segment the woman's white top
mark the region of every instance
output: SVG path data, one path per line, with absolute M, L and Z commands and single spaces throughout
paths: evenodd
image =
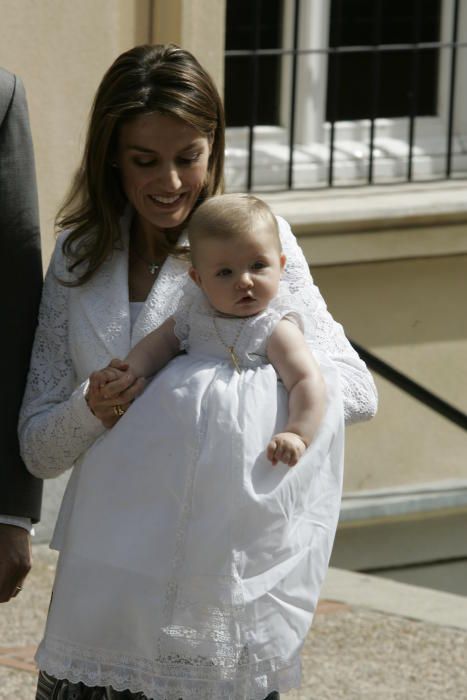
M 144 306 L 144 302 L 130 302 L 129 307 L 130 305 L 130 322 L 131 328 L 132 330 L 138 317 L 141 311 Z
M 300 684 L 300 651 L 309 630 L 328 563 L 339 513 L 343 465 L 343 407 L 338 369 L 317 351 L 327 388 L 327 412 L 312 443 L 295 467 L 270 464 L 264 451 L 273 434 L 284 429 L 288 419 L 288 395 L 267 358 L 267 343 L 278 322 L 285 317 L 303 327 L 305 320 L 296 299 L 290 295 L 274 299 L 266 310 L 250 318 L 228 318 L 216 315 L 198 288 L 192 284 L 175 315 L 175 331 L 185 352 L 160 372 L 112 430 L 103 435 L 75 468 L 79 474 L 71 516 L 65 531 L 45 634 L 36 658 L 40 667 L 51 675 L 92 686 L 107 686 L 163 700 L 261 700 L 274 690 L 284 693 Z M 240 371 L 234 367 L 227 347 L 233 346 Z
M 123 358 L 138 341 L 176 311 L 187 276 L 188 263 L 170 256 L 160 271 L 135 323 L 131 329 L 128 289 L 128 243 L 132 212 L 128 211 L 121 221 L 122 243 L 88 282 L 77 287 L 62 286 L 58 279 L 74 279 L 69 272 L 61 249 L 67 231 L 58 238 L 45 280 L 29 374 L 19 422 L 19 436 L 22 457 L 31 473 L 40 478 L 54 477 L 71 468 L 76 461 L 105 430 L 101 423 L 90 411 L 85 400 L 89 376 L 94 370 L 106 366 L 113 357 Z M 291 294 L 297 297 L 305 308 L 311 349 L 321 351 L 338 370 L 344 402 L 346 422 L 368 419 L 376 412 L 377 396 L 372 377 L 345 336 L 341 325 L 333 320 L 318 289 L 313 283 L 306 260 L 286 221 L 278 217 L 282 246 L 287 259 L 283 280 Z M 64 523 L 68 518 L 76 482 L 72 473 L 66 492 L 55 531 L 54 546 L 58 546 Z

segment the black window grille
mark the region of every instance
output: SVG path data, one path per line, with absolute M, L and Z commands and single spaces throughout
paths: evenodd
M 228 126 L 246 126 L 248 130 L 248 149 L 246 186 L 249 191 L 258 183 L 253 182 L 254 164 L 255 127 L 261 124 L 278 124 L 281 65 L 285 57 L 289 58 L 290 72 L 285 84 L 289 95 L 288 115 L 288 156 L 286 189 L 294 189 L 294 155 L 296 118 L 298 65 L 301 57 L 313 54 L 328 54 L 328 72 L 326 106 L 326 118 L 329 128 L 329 159 L 327 165 L 327 186 L 335 186 L 336 144 L 336 123 L 342 120 L 369 119 L 368 162 L 365 184 L 374 184 L 376 120 L 382 117 L 404 116 L 408 121 L 408 148 L 405 181 L 413 180 L 413 170 L 416 122 L 418 117 L 437 114 L 438 102 L 438 69 L 441 51 L 449 54 L 448 103 L 445 138 L 446 144 L 444 171 L 439 179 L 451 178 L 453 174 L 454 111 L 456 96 L 456 68 L 459 48 L 467 48 L 467 43 L 458 40 L 460 0 L 453 0 L 449 41 L 441 41 L 440 32 L 442 0 L 331 0 L 329 43 L 326 48 L 299 46 L 300 6 L 309 0 L 294 0 L 290 3 L 274 0 L 227 0 L 227 46 L 225 54 L 225 100 Z M 286 7 L 293 5 L 292 42 L 290 47 L 282 48 L 283 14 Z M 359 75 L 360 93 L 355 93 L 355 75 Z M 233 106 L 236 101 L 243 103 L 239 107 Z
M 279 125 L 280 79 L 280 67 L 281 59 L 279 55 L 262 55 L 257 58 L 253 55 L 232 56 L 225 64 L 225 83 L 228 87 L 225 92 L 225 109 L 228 126 L 241 126 L 249 124 L 251 120 L 250 102 L 240 97 L 252 94 L 255 80 L 257 85 L 257 98 L 255 106 L 255 123 L 260 124 Z M 227 51 L 239 49 L 253 52 L 258 49 L 280 49 L 282 41 L 283 0 L 270 0 L 266 3 L 256 3 L 249 0 L 235 0 L 227 4 L 225 44 Z
M 374 113 L 375 118 L 386 117 L 406 117 L 413 110 L 416 116 L 436 115 L 437 111 L 439 48 L 424 49 L 423 54 L 408 49 L 359 52 L 346 55 L 344 61 L 338 53 L 329 55 L 326 119 L 332 121 L 363 119 Z M 350 2 L 331 2 L 329 46 L 333 48 L 359 46 L 394 46 L 407 44 L 440 43 L 441 0 L 380 0 L 354 0 Z M 339 80 L 337 104 L 330 98 L 334 93 L 336 80 Z M 374 83 L 375 72 L 378 76 L 373 92 L 367 88 Z

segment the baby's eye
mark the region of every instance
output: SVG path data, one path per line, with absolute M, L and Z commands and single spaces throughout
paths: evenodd
M 267 266 L 265 262 L 261 261 L 257 261 L 252 265 L 252 269 L 255 270 L 259 270 L 264 268 Z
M 224 268 L 218 271 L 216 276 L 222 277 L 226 277 L 228 276 L 232 273 L 231 269 L 227 268 Z

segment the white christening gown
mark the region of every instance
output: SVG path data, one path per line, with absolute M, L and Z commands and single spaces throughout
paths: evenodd
M 57 677 L 92 686 L 112 685 L 117 690 L 129 689 L 159 700 L 261 700 L 274 690 L 284 692 L 300 684 L 299 653 L 309 629 L 330 556 L 340 505 L 343 457 L 343 407 L 337 369 L 316 353 L 327 384 L 327 412 L 314 441 L 295 467 L 271 466 L 264 451 L 273 434 L 283 429 L 287 421 L 287 393 L 266 357 L 266 343 L 277 322 L 285 316 L 301 319 L 286 296 L 273 301 L 265 312 L 247 319 L 217 318 L 200 292 L 186 296 L 176 316 L 176 332 L 188 354 L 179 356 L 160 372 L 113 429 L 102 435 L 80 462 L 76 496 L 60 556 L 45 635 L 36 657 L 39 667 Z M 227 347 L 234 344 L 241 371 L 234 369 Z

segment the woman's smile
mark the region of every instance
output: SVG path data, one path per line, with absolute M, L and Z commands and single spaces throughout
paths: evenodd
M 149 198 L 154 205 L 160 209 L 165 211 L 169 210 L 171 211 L 176 210 L 181 203 L 185 193 L 175 195 L 171 196 L 153 195 L 148 195 Z
M 135 209 L 139 230 L 146 240 L 145 247 L 148 252 L 157 248 L 157 241 L 162 239 L 164 230 L 182 226 L 189 216 L 206 182 L 211 147 L 209 138 L 179 118 L 154 112 L 140 115 L 122 125 L 119 135 L 117 154 L 117 160 L 122 186 L 128 200 Z
M 172 205 L 179 201 L 183 194 L 178 194 L 174 196 L 151 195 L 148 196 L 153 200 L 156 204 L 165 205 Z

